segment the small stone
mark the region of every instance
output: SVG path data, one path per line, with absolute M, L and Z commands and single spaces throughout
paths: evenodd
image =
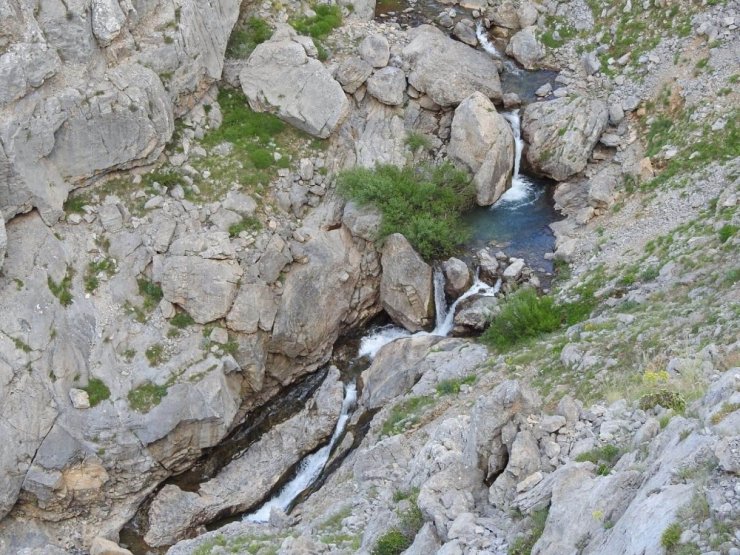
M 552 85 L 548 82 L 547 82 L 535 91 L 535 95 L 539 97 L 544 97 L 548 95 L 552 90 Z
M 540 428 L 546 432 L 553 433 L 559 430 L 566 425 L 566 417 L 559 415 L 551 415 L 543 418 L 540 423 Z
M 213 342 L 222 345 L 224 345 L 229 342 L 229 338 L 228 333 L 224 328 L 219 327 L 215 327 L 210 334 L 209 339 Z
M 516 485 L 516 489 L 517 493 L 529 490 L 543 480 L 543 476 L 542 472 L 538 471 L 527 477 Z
M 75 409 L 89 409 L 90 405 L 89 396 L 87 392 L 83 390 L 75 388 L 70 388 L 69 393 L 70 401 Z

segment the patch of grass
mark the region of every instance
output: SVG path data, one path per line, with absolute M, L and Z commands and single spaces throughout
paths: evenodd
M 343 172 L 338 176 L 338 191 L 345 197 L 366 205 L 372 205 L 379 209 L 383 216 L 380 231 L 381 238 L 396 232 L 403 234 L 425 260 L 442 258 L 452 254 L 458 246 L 469 238 L 470 230 L 462 223 L 461 214 L 473 206 L 475 192 L 468 175 L 450 164 L 446 163 L 438 166 L 425 165 L 420 167 L 402 169 L 389 165 L 378 166 L 373 170 L 357 168 Z
M 602 475 L 607 475 L 619 459 L 621 455 L 621 450 L 613 444 L 607 444 L 606 445 L 578 455 L 575 460 L 578 462 L 591 462 L 597 465 L 597 474 Z
M 718 233 L 719 237 L 721 243 L 725 243 L 737 233 L 738 227 L 734 225 L 730 224 L 724 224 Z
M 417 504 L 418 490 L 414 489 L 407 498 L 411 504 L 410 508 L 399 514 L 399 525 L 389 530 L 379 538 L 372 552 L 373 555 L 398 555 L 404 551 L 412 544 L 417 533 L 424 523 L 423 516 Z
M 163 344 L 157 343 L 146 349 L 145 355 L 152 366 L 158 366 L 166 361 Z
M 673 523 L 664 530 L 661 536 L 661 544 L 669 553 L 679 546 L 680 537 L 683 530 L 679 523 Z
M 431 146 L 431 143 L 429 139 L 426 135 L 416 132 L 409 132 L 405 140 L 405 144 L 414 152 L 421 148 L 425 150 L 429 150 Z
M 50 275 L 47 279 L 47 284 L 50 291 L 59 301 L 62 306 L 69 306 L 73 301 L 73 296 L 71 292 L 71 288 L 73 275 L 73 270 L 68 267 L 64 277 L 59 283 L 55 282 Z
M 311 17 L 304 16 L 292 19 L 290 23 L 299 34 L 310 36 L 317 39 L 325 39 L 332 31 L 342 25 L 341 7 L 337 5 L 320 4 L 312 7 L 316 15 Z
M 85 289 L 88 293 L 93 293 L 97 288 L 99 284 L 98 276 L 101 272 L 105 272 L 109 276 L 113 275 L 116 270 L 116 264 L 114 259 L 110 258 L 104 258 L 96 262 L 92 261 L 89 263 L 84 277 Z
M 194 319 L 186 312 L 178 312 L 175 316 L 170 319 L 170 324 L 176 328 L 183 329 L 192 325 L 195 323 Z
M 66 214 L 74 213 L 79 214 L 85 214 L 84 207 L 85 205 L 89 204 L 86 198 L 82 196 L 69 196 L 65 202 L 64 201 L 63 209 Z
M 725 418 L 729 415 L 738 410 L 740 410 L 740 403 L 724 403 L 719 411 L 712 415 L 711 420 L 712 424 L 717 425 Z
M 231 237 L 235 237 L 239 235 L 242 231 L 257 231 L 261 229 L 262 225 L 259 219 L 253 216 L 246 216 L 241 221 L 231 225 L 228 230 Z
M 134 410 L 141 413 L 148 413 L 153 407 L 158 405 L 167 394 L 168 388 L 165 386 L 157 385 L 150 382 L 147 382 L 129 391 L 128 396 L 129 406 Z
M 91 378 L 88 382 L 88 386 L 79 388 L 87 392 L 90 404 L 90 407 L 94 407 L 104 400 L 109 399 L 111 394 L 110 390 L 104 382 L 97 378 Z
M 463 378 L 444 380 L 438 383 L 435 390 L 441 395 L 455 394 L 459 393 L 463 384 L 472 385 L 477 379 L 475 375 L 471 374 Z
M 433 399 L 429 397 L 412 397 L 394 406 L 382 427 L 381 434 L 391 436 L 400 433 L 406 428 L 415 424 L 419 421 L 421 413 L 425 408 L 434 403 Z
M 531 516 L 531 525 L 528 534 L 517 538 L 513 544 L 509 547 L 508 555 L 530 555 L 535 544 L 543 534 L 549 511 L 549 507 L 547 507 L 533 512 Z
M 226 52 L 226 56 L 230 58 L 247 59 L 258 45 L 266 41 L 271 37 L 273 32 L 267 22 L 260 18 L 252 17 L 245 22 L 239 25 L 233 30 L 228 42 Z
M 139 291 L 144 300 L 143 305 L 144 310 L 150 311 L 157 307 L 163 297 L 163 293 L 161 287 L 155 283 L 145 278 L 139 278 L 137 281 Z

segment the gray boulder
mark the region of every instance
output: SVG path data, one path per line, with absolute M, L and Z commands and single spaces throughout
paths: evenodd
M 496 112 L 494 105 L 485 95 L 476 92 L 464 100 L 457 108 L 452 122 L 450 142 L 448 148 L 448 155 L 453 161 L 469 170 L 473 175 L 473 181 L 476 187 L 476 202 L 482 206 L 491 205 L 499 199 L 509 185 L 514 163 L 514 138 L 510 127 L 504 118 Z
M 406 79 L 402 70 L 395 67 L 386 67 L 374 73 L 367 81 L 367 89 L 368 93 L 382 103 L 389 105 L 399 105 L 403 104 L 406 87 Z
M 434 296 L 432 278 L 432 269 L 418 254 L 403 235 L 396 233 L 387 237 L 384 244 L 381 258 L 382 274 L 380 285 L 380 301 L 383 308 L 393 320 L 413 332 L 422 330 L 433 324 L 434 312 Z
M 452 257 L 443 263 L 442 267 L 445 278 L 445 292 L 453 298 L 457 298 L 467 290 L 472 283 L 472 276 L 470 270 L 465 262 L 457 258 Z
M 102 46 L 106 46 L 112 42 L 120 33 L 126 20 L 126 17 L 121 9 L 117 0 L 94 0 L 92 4 L 92 30 L 98 42 Z
M 231 260 L 218 260 L 206 259 L 196 256 L 170 256 L 165 259 L 162 276 L 162 289 L 165 300 L 180 306 L 187 311 L 196 322 L 204 324 L 226 316 L 236 295 L 238 282 L 243 272 L 239 265 Z
M 252 109 L 259 112 L 270 112 L 299 129 L 319 138 L 327 138 L 345 118 L 349 110 L 349 103 L 341 86 L 320 61 L 308 57 L 302 44 L 289 40 L 267 41 L 257 46 L 239 75 L 242 88 Z
M 506 49 L 506 54 L 516 59 L 521 65 L 527 69 L 535 69 L 538 62 L 544 57 L 545 53 L 543 46 L 540 44 L 535 35 L 536 27 L 532 26 L 522 30 L 515 34 L 510 41 Z
M 501 100 L 502 94 L 497 67 L 491 57 L 486 54 L 450 38 L 436 28 L 423 24 L 409 33 L 412 38 L 411 42 L 403 49 L 402 56 L 411 68 L 408 78 L 409 83 L 417 90 L 428 95 L 435 103 L 443 107 L 456 105 L 476 91 L 495 101 Z
M 373 34 L 366 37 L 360 44 L 359 49 L 359 53 L 362 59 L 375 68 L 384 68 L 388 63 L 390 55 L 390 49 L 388 41 L 383 35 L 377 34 Z
M 582 96 L 560 98 L 547 102 L 531 103 L 525 108 L 522 120 L 522 129 L 524 138 L 528 143 L 527 160 L 538 173 L 548 176 L 558 181 L 562 181 L 580 172 L 585 168 L 592 151 L 606 127 L 608 118 L 607 106 L 603 101 Z
M 373 70 L 371 65 L 362 59 L 355 57 L 350 57 L 341 64 L 337 70 L 335 77 L 347 93 L 352 94 L 356 92 L 359 87 L 363 85 L 370 76 Z

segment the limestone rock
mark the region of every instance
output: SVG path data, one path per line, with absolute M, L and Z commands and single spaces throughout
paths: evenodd
M 335 76 L 337 81 L 341 84 L 343 88 L 347 93 L 351 94 L 355 93 L 360 86 L 362 86 L 372 73 L 373 69 L 371 65 L 362 59 L 355 57 L 350 57 L 343 62 L 338 68 Z
M 429 96 L 434 102 L 443 107 L 456 105 L 476 91 L 495 101 L 501 100 L 502 95 L 497 66 L 488 55 L 462 43 L 452 40 L 434 27 L 423 25 L 410 32 L 413 39 L 403 50 L 402 55 L 412 68 L 408 76 L 409 83 L 417 90 Z
M 114 542 L 102 537 L 96 537 L 93 541 L 90 548 L 90 555 L 132 555 L 131 551 L 128 550 L 121 547 Z
M 546 102 L 532 103 L 525 108 L 522 123 L 523 138 L 528 142 L 527 159 L 537 172 L 548 176 L 558 181 L 562 181 L 584 169 L 591 153 L 607 124 L 608 116 L 606 104 L 601 101 L 582 96 L 565 97 Z
M 535 69 L 539 61 L 544 57 L 545 53 L 544 49 L 537 39 L 535 33 L 537 27 L 533 26 L 520 31 L 513 36 L 506 49 L 506 53 L 516 59 L 521 65 L 527 69 Z
M 422 260 L 403 235 L 396 233 L 387 237 L 383 249 L 381 261 L 383 268 L 380 287 L 380 303 L 393 320 L 412 332 L 422 330 L 433 323 L 434 313 L 434 298 L 431 267 Z
M 499 305 L 499 301 L 495 296 L 475 295 L 463 300 L 457 307 L 454 318 L 454 331 L 456 335 L 461 335 L 484 330 L 488 325 L 491 320 L 500 310 Z
M 368 93 L 381 102 L 390 105 L 399 105 L 403 103 L 404 99 L 404 93 L 406 89 L 406 79 L 402 70 L 395 67 L 386 67 L 374 73 L 367 81 L 367 89 Z
M 122 11 L 117 0 L 94 0 L 92 4 L 92 27 L 93 33 L 101 46 L 106 46 L 112 42 L 119 34 L 125 22 L 126 17 Z
M 445 278 L 445 292 L 453 298 L 457 298 L 469 288 L 472 283 L 472 275 L 466 263 L 459 259 L 452 257 L 443 263 L 442 267 Z
M 264 42 L 257 46 L 240 73 L 240 83 L 252 109 L 259 112 L 269 111 L 293 126 L 319 138 L 327 138 L 345 118 L 349 110 L 349 103 L 341 86 L 331 75 L 320 61 L 308 57 L 302 45 L 289 39 Z
M 229 260 L 212 260 L 194 256 L 170 256 L 165 259 L 162 277 L 162 288 L 165 299 L 184 308 L 196 322 L 204 324 L 223 317 L 228 313 L 237 291 L 237 286 L 242 270 L 236 262 Z
M 242 284 L 226 319 L 228 327 L 236 331 L 248 333 L 255 333 L 259 328 L 266 332 L 271 330 L 277 310 L 277 304 L 271 289 L 263 283 Z
M 450 142 L 448 148 L 448 154 L 452 160 L 461 165 L 473 173 L 477 193 L 476 200 L 480 206 L 492 205 L 504 192 L 509 185 L 513 169 L 514 155 L 514 139 L 511 129 L 505 119 L 497 113 L 491 101 L 483 94 L 476 92 L 462 101 L 457 108 L 452 122 Z
M 372 34 L 363 39 L 359 46 L 359 54 L 363 60 L 375 68 L 382 68 L 388 65 L 390 54 L 390 49 L 388 41 L 385 36 L 378 34 Z

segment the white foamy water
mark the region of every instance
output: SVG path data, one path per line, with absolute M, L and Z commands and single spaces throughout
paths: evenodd
M 243 520 L 258 523 L 264 523 L 269 521 L 270 513 L 273 507 L 286 511 L 294 500 L 314 482 L 321 474 L 328 460 L 333 448 L 343 433 L 357 400 L 357 385 L 353 382 L 346 385 L 341 411 L 333 434 L 328 444 L 316 452 L 304 458 L 301 463 L 297 474 L 294 479 L 285 485 L 278 494 L 265 503 L 256 511 L 245 516 Z
M 434 270 L 434 293 L 436 314 L 435 327 L 431 332 L 422 331 L 412 334 L 403 328 L 393 325 L 387 325 L 376 329 L 361 339 L 358 356 L 373 359 L 382 347 L 400 338 L 433 335 L 447 337 L 454 326 L 454 317 L 456 309 L 459 303 L 473 295 L 494 296 L 498 294 L 501 286 L 500 279 L 493 287 L 481 281 L 476 273 L 473 285 L 449 307 L 447 307 L 444 290 L 445 282 L 443 272 L 439 269 Z
M 503 62 L 505 70 L 517 74 L 521 72 L 514 62 L 504 57 L 504 56 L 489 39 L 488 34 L 481 21 L 478 21 L 476 25 L 476 36 L 482 48 L 491 56 Z
M 523 140 L 521 136 L 521 124 L 519 111 L 501 113 L 511 127 L 514 138 L 515 148 L 514 167 L 512 177 L 512 185 L 499 199 L 493 206 L 515 208 L 534 203 L 541 193 L 541 189 L 534 187 L 534 184 L 525 176 L 520 174 L 520 168 L 523 149 Z

